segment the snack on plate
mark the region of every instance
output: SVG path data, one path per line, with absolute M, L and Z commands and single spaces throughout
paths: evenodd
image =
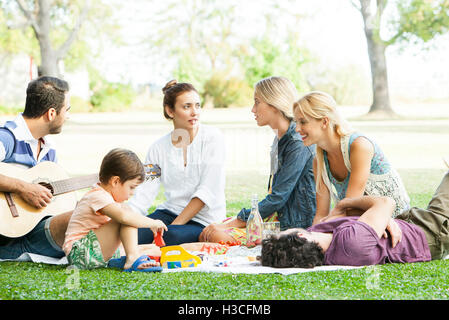
M 203 252 L 205 252 L 209 254 L 216 254 L 214 255 L 225 254 L 228 250 L 230 248 L 224 245 L 210 244 L 205 244 L 201 247 L 200 251 Z
M 219 241 L 218 243 L 222 245 L 233 246 L 237 246 L 241 245 L 241 242 L 239 241 L 229 241 L 223 242 L 225 241 Z

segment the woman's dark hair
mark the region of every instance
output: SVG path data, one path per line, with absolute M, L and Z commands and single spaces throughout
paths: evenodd
M 137 178 L 142 182 L 145 180 L 145 171 L 142 163 L 138 157 L 135 153 L 129 150 L 120 148 L 116 148 L 112 150 L 104 157 L 100 168 L 99 179 L 101 183 L 108 183 L 111 177 L 115 176 L 119 177 L 122 184 L 129 180 Z
M 324 260 L 324 250 L 315 242 L 309 241 L 302 237 L 300 237 L 296 234 L 286 234 L 278 237 L 273 236 L 262 241 L 261 264 L 264 266 L 279 268 L 288 268 L 292 267 L 299 268 L 311 268 L 322 265 Z
M 47 112 L 50 108 L 54 108 L 58 115 L 64 105 L 65 95 L 69 90 L 69 86 L 66 81 L 53 77 L 47 76 L 43 76 L 34 80 L 29 83 L 26 92 L 26 101 L 23 116 L 27 118 L 38 118 Z
M 188 83 L 178 83 L 177 80 L 170 80 L 165 86 L 162 90 L 164 94 L 163 105 L 164 118 L 171 120 L 171 117 L 167 113 L 165 107 L 167 107 L 173 111 L 175 110 L 175 105 L 177 97 L 182 94 L 186 92 L 194 91 L 198 93 L 198 92 L 192 84 Z

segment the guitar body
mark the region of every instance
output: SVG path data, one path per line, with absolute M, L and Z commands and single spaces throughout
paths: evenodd
M 44 209 L 37 209 L 27 203 L 18 195 L 11 193 L 11 196 L 17 209 L 18 214 L 17 218 L 13 216 L 6 200 L 5 193 L 0 192 L 0 234 L 7 237 L 14 238 L 22 236 L 26 234 L 30 231 L 46 216 L 52 216 L 73 210 L 77 201 L 75 192 L 70 192 L 58 195 L 54 195 L 51 202 Z M 45 161 L 29 169 L 24 169 L 8 164 L 0 163 L 0 173 L 7 176 L 28 182 L 35 183 L 43 182 L 48 183 L 59 180 L 69 178 L 65 171 L 57 164 L 49 161 Z

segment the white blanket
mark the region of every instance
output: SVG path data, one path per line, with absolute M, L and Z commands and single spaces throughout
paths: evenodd
M 273 268 L 269 267 L 261 266 L 259 262 L 254 262 L 247 265 L 240 265 L 225 267 L 212 266 L 204 264 L 201 264 L 196 267 L 187 268 L 171 269 L 163 269 L 162 273 L 181 272 L 209 272 L 222 273 L 245 274 L 263 274 L 276 273 L 286 275 L 308 272 L 319 271 L 326 271 L 345 270 L 349 269 L 360 268 L 361 267 L 347 266 L 323 266 L 312 268 Z
M 192 272 L 207 272 L 243 274 L 258 274 L 277 273 L 285 275 L 307 272 L 318 271 L 331 271 L 336 270 L 360 268 L 361 267 L 347 266 L 323 266 L 312 268 L 275 268 L 262 266 L 258 260 L 254 261 L 256 257 L 260 255 L 261 251 L 261 245 L 250 249 L 243 246 L 233 246 L 223 255 L 207 255 L 203 257 L 203 261 L 195 267 L 172 269 L 164 269 L 162 273 L 181 272 L 187 271 Z M 199 252 L 191 252 L 197 254 L 202 254 Z M 252 261 L 247 257 L 253 257 Z
M 47 256 L 40 255 L 31 253 L 23 253 L 22 255 L 15 259 L 0 259 L 0 262 L 5 261 L 10 261 L 29 262 L 42 263 L 55 265 L 59 265 L 68 264 L 67 258 L 63 257 L 59 259 Z

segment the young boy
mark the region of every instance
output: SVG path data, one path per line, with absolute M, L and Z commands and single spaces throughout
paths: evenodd
M 70 264 L 82 269 L 89 269 L 105 267 L 110 259 L 119 257 L 118 246 L 122 243 L 127 256 L 123 271 L 141 271 L 148 272 L 161 271 L 160 265 L 147 256 L 154 255 L 158 248 L 154 245 L 138 245 L 137 236 L 137 228 L 150 228 L 154 234 L 168 230 L 166 226 L 162 221 L 146 217 L 125 208 L 122 203 L 131 197 L 136 187 L 145 180 L 145 173 L 143 165 L 135 153 L 129 150 L 116 148 L 110 151 L 104 158 L 101 165 L 99 176 L 100 181 L 93 189 L 86 193 L 76 206 L 68 225 L 63 248 Z

